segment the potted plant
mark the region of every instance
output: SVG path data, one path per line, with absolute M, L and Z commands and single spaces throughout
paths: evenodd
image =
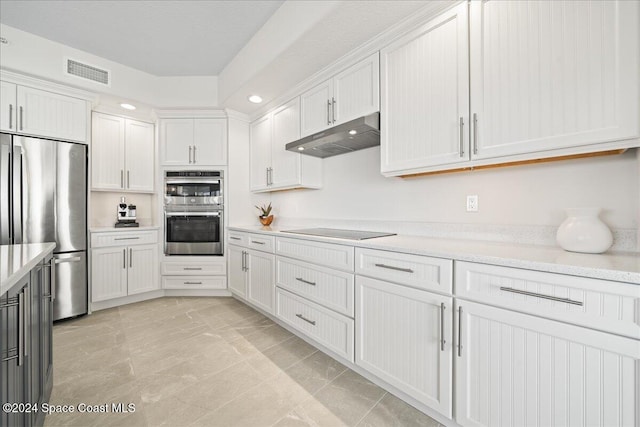
M 273 215 L 271 215 L 272 207 L 271 203 L 267 204 L 269 205 L 258 206 L 254 206 L 260 211 L 259 219 L 263 226 L 267 226 L 271 224 L 273 220 Z

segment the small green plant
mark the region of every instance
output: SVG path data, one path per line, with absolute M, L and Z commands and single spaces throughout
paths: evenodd
M 261 212 L 260 217 L 267 217 L 271 214 L 272 208 L 271 203 L 267 204 L 269 205 L 257 206 L 258 205 L 254 206 Z

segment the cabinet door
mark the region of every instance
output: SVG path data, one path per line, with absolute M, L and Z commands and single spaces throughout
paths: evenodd
M 199 165 L 225 165 L 227 162 L 227 126 L 226 119 L 218 118 L 213 119 L 194 119 L 194 151 L 192 157 L 193 163 Z
M 477 138 L 474 142 L 474 158 L 486 158 L 592 144 L 639 137 L 640 133 L 639 89 L 640 59 L 640 3 L 631 1 L 530 1 L 506 2 L 494 1 L 470 2 L 471 78 L 471 112 L 477 117 Z
M 41 292 L 40 317 L 41 351 L 40 355 L 42 379 L 42 397 L 43 401 L 48 401 L 52 391 L 53 383 L 53 302 L 54 295 L 50 293 L 55 290 L 52 286 L 52 272 L 56 272 L 51 266 L 54 260 L 50 258 L 45 261 L 45 267 L 43 271 L 43 279 L 41 283 Z
M 300 132 L 302 137 L 321 131 L 333 125 L 333 117 L 331 111 L 331 99 L 333 92 L 333 85 L 331 79 L 303 93 L 300 98 L 301 110 L 301 127 Z
M 40 403 L 40 398 L 43 389 L 41 367 L 42 369 L 41 354 L 40 310 L 44 268 L 41 262 L 30 271 L 31 276 L 28 297 L 28 303 L 29 307 L 28 312 L 27 334 L 28 348 L 28 368 L 29 376 L 27 394 L 27 401 L 33 403 Z M 35 425 L 35 420 L 37 413 L 33 412 L 27 415 L 31 420 L 31 424 Z
M 87 107 L 84 100 L 27 87 L 17 86 L 17 99 L 18 109 L 17 124 L 18 132 L 38 136 L 75 141 L 86 141 Z
M 383 101 L 381 107 L 381 171 L 390 175 L 417 172 L 422 168 L 466 161 L 469 157 L 468 138 L 469 75 L 468 70 L 468 5 L 464 3 L 429 22 L 417 30 L 408 34 L 381 51 L 381 81 Z
M 16 132 L 16 118 L 17 114 L 16 93 L 16 85 L 8 82 L 0 81 L 0 131 Z
M 335 76 L 334 79 L 334 95 L 332 101 L 335 100 L 332 111 L 334 126 L 359 117 L 379 111 L 380 106 L 379 85 L 379 57 L 378 52 Z
M 154 125 L 149 123 L 141 122 L 130 120 L 125 120 L 125 137 L 126 183 L 126 189 L 131 191 L 142 192 L 153 192 L 154 188 L 154 166 L 155 160 Z
M 300 98 L 295 98 L 273 112 L 272 120 L 273 126 L 273 138 L 271 152 L 271 165 L 272 169 L 271 188 L 279 188 L 293 186 L 300 183 L 300 165 L 301 163 L 300 154 L 288 151 L 285 148 L 286 144 L 300 138 Z
M 627 426 L 638 425 L 636 405 L 639 398 L 637 384 L 640 373 L 640 346 L 637 340 L 479 304 L 458 300 L 455 317 L 460 320 L 456 334 L 462 344 L 456 356 L 456 421 L 463 426 L 534 425 L 582 426 L 589 424 L 605 426 Z
M 372 279 L 357 276 L 356 281 L 356 363 L 360 366 L 449 418 L 452 412 L 452 298 Z
M 260 308 L 271 314 L 273 313 L 275 285 L 275 276 L 274 271 L 275 257 L 273 254 L 269 254 L 257 251 L 247 250 L 248 255 L 246 256 L 247 278 L 247 299 Z
M 229 289 L 235 294 L 244 298 L 246 294 L 246 275 L 243 268 L 244 264 L 244 249 L 233 245 L 228 245 L 229 267 Z
M 120 190 L 125 188 L 125 119 L 115 116 L 94 112 L 92 115 L 92 142 L 91 146 L 92 170 L 92 189 L 107 190 Z M 147 154 L 140 158 L 145 159 Z M 144 163 L 139 159 L 139 163 Z
M 161 136 L 160 140 L 161 160 L 163 165 L 187 165 L 191 164 L 192 154 L 192 149 L 194 138 L 194 119 L 166 119 L 161 121 Z
M 102 301 L 127 295 L 127 270 L 128 256 L 126 247 L 110 247 L 108 248 L 99 248 L 91 250 L 92 259 L 91 263 L 92 269 L 92 302 Z
M 267 189 L 270 178 L 271 156 L 272 134 L 272 115 L 269 114 L 251 123 L 250 129 L 250 173 L 251 191 L 257 191 Z
M 158 248 L 156 244 L 151 244 L 147 245 L 141 245 L 131 246 L 127 248 L 128 253 L 127 294 L 130 295 L 160 289 L 160 282 L 158 276 Z

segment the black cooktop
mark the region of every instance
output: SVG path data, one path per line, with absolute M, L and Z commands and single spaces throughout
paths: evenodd
M 327 237 L 338 238 L 352 240 L 362 240 L 396 235 L 396 233 L 379 232 L 356 230 L 335 229 L 329 228 L 311 228 L 307 229 L 287 230 L 282 230 L 282 232 L 297 234 L 309 235 Z

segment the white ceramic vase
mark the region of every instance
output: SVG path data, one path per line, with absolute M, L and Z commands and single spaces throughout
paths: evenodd
M 586 253 L 602 253 L 609 249 L 613 242 L 613 237 L 611 232 L 607 225 L 598 218 L 601 208 L 571 208 L 566 210 L 568 217 L 560 226 L 557 232 L 556 238 L 559 246 L 568 251 Z

